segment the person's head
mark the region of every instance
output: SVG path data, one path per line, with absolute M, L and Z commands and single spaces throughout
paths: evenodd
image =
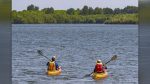
M 101 60 L 97 60 L 96 63 L 102 63 L 102 61 Z
M 54 61 L 55 61 L 56 57 L 57 56 L 53 56 L 51 60 Z

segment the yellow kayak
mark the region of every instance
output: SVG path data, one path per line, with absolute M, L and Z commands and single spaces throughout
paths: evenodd
M 104 73 L 93 73 L 92 76 L 93 79 L 96 80 L 104 79 L 104 78 L 108 77 L 108 74 L 106 70 Z
M 58 68 L 60 69 L 53 71 L 47 71 L 47 75 L 50 76 L 56 76 L 60 75 L 62 70 L 61 71 L 61 67 Z

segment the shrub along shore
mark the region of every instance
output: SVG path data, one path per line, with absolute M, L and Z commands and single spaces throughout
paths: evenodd
M 56 23 L 61 24 L 96 24 L 137 24 L 138 22 L 138 7 L 132 6 L 128 6 L 122 9 L 118 8 L 113 9 L 109 8 L 100 8 L 98 7 L 94 8 L 86 6 L 85 6 L 81 9 L 78 8 L 78 9 L 71 8 L 66 10 L 54 10 L 54 7 L 46 8 L 39 10 L 39 7 L 35 6 L 31 4 L 27 8 L 27 10 L 18 11 L 14 10 L 12 12 L 12 23 L 15 24 L 58 24 Z

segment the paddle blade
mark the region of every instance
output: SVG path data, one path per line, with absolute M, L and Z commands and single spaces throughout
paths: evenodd
M 115 55 L 111 58 L 111 62 L 113 60 L 115 60 L 117 59 L 117 55 Z
M 43 56 L 43 54 L 42 50 L 37 50 L 37 52 L 38 54 Z
M 93 75 L 93 72 L 89 74 L 87 74 L 82 78 L 88 77 Z

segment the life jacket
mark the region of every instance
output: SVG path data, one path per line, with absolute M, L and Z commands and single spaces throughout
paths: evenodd
M 48 70 L 51 71 L 55 71 L 56 70 L 55 61 L 50 61 L 49 63 Z
M 99 73 L 104 72 L 103 65 L 102 63 L 97 63 L 95 67 L 95 72 Z

